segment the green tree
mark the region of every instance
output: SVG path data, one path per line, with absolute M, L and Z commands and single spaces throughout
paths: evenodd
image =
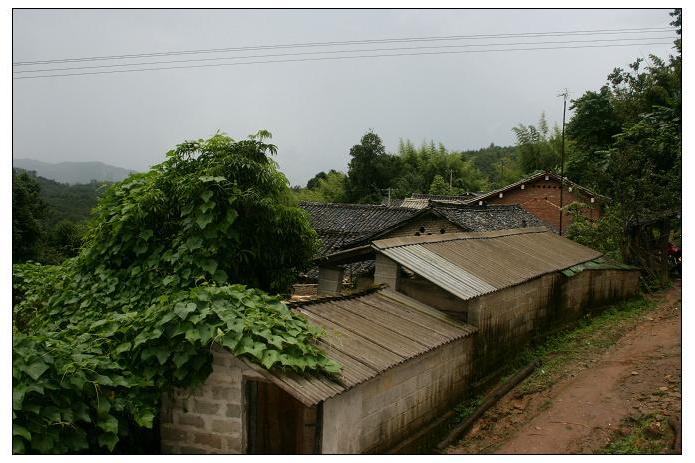
M 681 210 L 681 98 L 682 94 L 680 40 L 680 32 L 675 44 L 676 54 L 665 60 L 650 56 L 645 68 L 643 59 L 637 60 L 626 69 L 617 68 L 608 76 L 608 84 L 599 94 L 587 93 L 578 100 L 578 109 L 569 124 L 583 155 L 594 153 L 590 161 L 573 163 L 573 167 L 585 178 L 593 178 L 600 192 L 612 198 L 612 202 L 604 217 L 596 226 L 601 232 L 595 233 L 586 230 L 579 221 L 573 234 L 581 239 L 591 236 L 597 240 L 596 246 L 604 249 L 612 245 L 616 247 L 613 251 L 627 262 L 640 265 L 648 279 L 661 284 L 667 278 L 665 249 L 668 238 L 676 229 L 678 222 L 675 216 Z M 680 27 L 680 10 L 671 13 L 675 20 L 670 24 Z M 616 123 L 621 128 L 614 134 Z
M 500 187 L 514 182 L 524 175 L 519 166 L 517 148 L 513 146 L 502 147 L 491 143 L 488 147 L 477 150 L 471 150 L 462 152 L 462 156 L 466 159 L 471 160 L 488 182 L 490 187 Z
M 13 262 L 17 263 L 29 260 L 36 260 L 40 254 L 43 235 L 42 221 L 46 213 L 46 205 L 40 197 L 40 187 L 37 181 L 26 172 L 16 174 L 13 169 L 12 180 L 12 246 Z
M 86 229 L 85 222 L 76 223 L 69 220 L 62 220 L 49 229 L 46 234 L 44 247 L 40 261 L 43 263 L 54 264 L 58 264 L 68 258 L 76 256 L 78 254 L 82 244 L 82 237 Z
M 348 201 L 361 203 L 374 202 L 381 202 L 384 190 L 390 186 L 398 169 L 398 159 L 387 154 L 381 138 L 370 130 L 361 139 L 360 143 L 353 146 L 350 150 L 351 159 L 348 168 L 348 175 L 346 185 L 346 192 Z
M 517 181 L 523 177 L 524 173 L 516 156 L 514 155 L 501 158 L 493 165 L 494 170 L 492 186 L 497 188 L 506 186 Z
M 307 185 L 312 185 L 311 187 L 303 188 L 296 187 L 293 192 L 298 201 L 305 201 L 331 203 L 342 203 L 347 201 L 346 189 L 347 177 L 344 173 L 332 169 L 327 173 L 321 172 L 309 181 Z
M 146 439 L 157 440 L 151 431 L 161 408 L 161 397 L 176 387 L 196 387 L 205 380 L 212 370 L 211 346 L 215 344 L 268 369 L 329 374 L 338 373 L 339 367 L 316 346 L 322 332 L 292 311 L 276 296 L 270 296 L 256 287 L 282 292 L 313 255 L 317 239 L 305 211 L 295 207 L 287 182 L 272 157 L 277 148 L 264 140 L 270 135 L 263 131 L 246 140 L 236 141 L 220 133 L 207 140 L 184 142 L 168 153 L 166 161 L 111 187 L 100 199 L 79 255 L 56 266 L 25 264 L 13 266 L 13 453 L 143 453 Z
M 414 193 L 428 192 L 436 176 L 451 178 L 453 188 L 449 194 L 456 194 L 460 192 L 485 190 L 489 185 L 487 179 L 471 160 L 466 159 L 460 152 L 449 152 L 443 144 L 436 144 L 432 141 L 422 144 L 418 149 L 409 141 L 400 141 L 397 156 L 400 161 L 399 175 L 393 183 L 396 188 L 396 196 L 408 196 Z
M 296 276 L 313 256 L 316 236 L 304 212 L 296 208 L 285 176 L 277 170 L 277 163 L 268 155 L 276 152 L 276 146 L 265 143 L 262 137 L 237 142 L 224 135 L 216 135 L 209 139 L 183 143 L 168 154 L 168 159 L 145 174 L 137 174 L 109 189 L 101 199 L 87 234 L 84 261 L 93 262 L 95 258 L 108 267 L 125 268 L 138 259 L 143 249 L 161 245 L 159 258 L 162 265 L 170 260 L 163 255 L 171 247 L 187 252 L 185 259 L 174 264 L 171 270 L 189 269 L 189 278 L 202 274 L 221 282 L 229 280 L 265 290 L 280 292 L 286 291 Z M 138 230 L 136 236 L 125 235 L 121 232 L 126 227 Z M 210 241 L 209 246 L 198 245 L 198 239 L 189 235 L 200 234 L 200 240 Z
M 430 194 L 439 195 L 451 195 L 451 189 L 448 184 L 441 175 L 436 175 L 433 180 L 430 186 L 429 191 Z
M 310 189 L 314 189 L 318 187 L 320 181 L 325 179 L 327 178 L 327 174 L 323 171 L 322 171 L 318 173 L 307 182 L 306 188 L 312 190 Z
M 537 126 L 520 124 L 512 129 L 516 137 L 519 156 L 520 166 L 526 174 L 541 170 L 549 170 L 556 169 L 560 166 L 561 158 L 561 130 L 557 125 L 550 129 L 545 118 L 545 114 L 542 113 Z M 566 151 L 570 148 L 566 145 Z
M 588 91 L 583 95 L 572 102 L 570 109 L 573 110 L 573 114 L 566 127 L 567 138 L 572 140 L 575 148 L 568 156 L 566 172 L 568 176 L 580 184 L 593 188 L 602 189 L 606 187 L 600 183 L 602 179 L 600 174 L 601 170 L 605 169 L 607 160 L 606 151 L 614 141 L 614 137 L 621 131 L 623 121 L 613 104 L 613 96 L 609 86 L 605 85 L 598 92 Z

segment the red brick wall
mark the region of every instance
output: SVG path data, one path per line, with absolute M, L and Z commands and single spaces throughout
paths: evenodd
M 512 190 L 504 192 L 501 199 L 498 195 L 485 200 L 485 204 L 518 204 L 547 223 L 559 230 L 560 222 L 560 213 L 559 209 L 560 199 L 560 182 L 552 178 L 547 181 L 542 178 L 530 183 L 526 183 L 523 191 L 519 185 Z M 565 184 L 562 203 L 565 207 L 576 201 L 582 202 L 591 207 L 585 210 L 585 216 L 593 221 L 601 217 L 601 212 L 598 201 L 592 205 L 589 197 L 575 189 L 569 191 L 570 186 Z M 562 221 L 563 225 L 563 234 L 565 234 L 572 220 L 571 216 L 565 211 Z

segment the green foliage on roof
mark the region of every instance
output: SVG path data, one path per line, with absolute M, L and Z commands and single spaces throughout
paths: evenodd
M 158 418 L 162 394 L 174 387 L 192 387 L 203 382 L 211 371 L 211 347 L 215 344 L 268 369 L 335 374 L 340 367 L 315 346 L 322 332 L 286 307 L 278 298 L 263 291 L 283 291 L 314 253 L 317 239 L 304 211 L 294 206 L 286 180 L 270 157 L 276 147 L 264 142 L 265 132 L 239 142 L 223 135 L 179 145 L 163 163 L 111 187 L 99 202 L 80 255 L 59 265 L 21 264 L 13 268 L 14 307 L 13 334 L 13 449 L 16 453 L 143 452 L 143 437 Z
M 586 270 L 639 270 L 639 267 L 637 267 L 621 263 L 610 261 L 602 257 L 597 259 L 579 264 L 561 271 L 566 277 L 572 277 Z

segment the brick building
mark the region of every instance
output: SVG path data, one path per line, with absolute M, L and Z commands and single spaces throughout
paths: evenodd
M 487 205 L 498 204 L 518 204 L 556 230 L 560 230 L 560 203 L 561 177 L 555 172 L 547 171 L 535 174 L 499 189 L 488 192 L 466 202 L 468 204 Z M 595 193 L 565 178 L 563 183 L 562 204 L 563 213 L 562 224 L 562 233 L 565 234 L 573 219 L 567 210 L 569 206 L 575 203 L 580 203 L 586 206 L 583 210 L 583 214 L 592 221 L 601 218 L 602 208 L 608 198 Z

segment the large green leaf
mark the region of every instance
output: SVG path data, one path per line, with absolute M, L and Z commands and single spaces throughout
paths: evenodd
M 26 367 L 25 372 L 34 380 L 38 380 L 45 371 L 50 367 L 42 361 L 37 361 Z
M 28 441 L 31 441 L 31 433 L 25 428 L 15 423 L 13 423 L 12 428 L 12 435 L 15 436 L 20 436 L 24 438 Z
M 174 313 L 180 317 L 178 318 L 185 319 L 188 314 L 195 311 L 197 307 L 194 302 L 190 302 L 186 303 L 177 303 L 174 307 Z
M 107 415 L 101 418 L 97 423 L 98 427 L 103 430 L 110 433 L 117 434 L 118 432 L 118 419 L 111 415 Z
M 204 214 L 199 214 L 196 219 L 196 223 L 201 230 L 206 228 L 213 220 L 213 217 L 211 213 L 202 213 Z
M 99 445 L 106 448 L 110 453 L 114 449 L 119 440 L 117 433 L 103 433 L 99 435 L 98 440 Z

